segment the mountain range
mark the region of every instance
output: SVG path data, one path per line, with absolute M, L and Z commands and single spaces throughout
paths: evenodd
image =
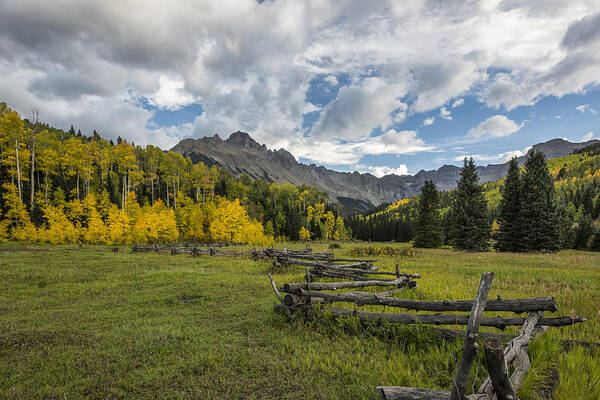
M 195 163 L 202 161 L 209 166 L 216 165 L 229 170 L 236 175 L 246 174 L 253 178 L 261 178 L 271 182 L 296 185 L 307 184 L 329 193 L 331 201 L 342 204 L 345 215 L 363 211 L 385 202 L 394 202 L 420 193 L 420 189 L 425 180 L 429 179 L 433 181 L 439 190 L 450 190 L 456 187 L 460 168 L 452 165 L 444 165 L 437 170 L 421 171 L 414 175 L 389 175 L 377 177 L 369 173 L 335 171 L 321 166 L 298 163 L 293 155 L 285 149 L 272 150 L 254 140 L 248 133 L 238 131 L 231 134 L 228 139 L 222 140 L 218 135 L 196 139 L 184 139 L 171 149 L 191 159 Z M 532 147 L 545 153 L 548 158 L 556 158 L 570 154 L 574 151 L 599 141 L 595 140 L 581 143 L 574 143 L 561 139 L 554 139 L 546 142 L 537 144 Z M 508 169 L 508 163 L 478 166 L 480 184 L 501 179 Z M 519 158 L 520 165 L 524 163 L 526 155 Z

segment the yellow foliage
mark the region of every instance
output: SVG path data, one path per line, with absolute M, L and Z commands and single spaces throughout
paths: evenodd
M 89 216 L 88 222 L 88 226 L 84 233 L 84 240 L 89 243 L 100 244 L 109 244 L 109 234 L 107 228 L 98 211 L 93 207 Z
M 267 244 L 270 239 L 265 236 L 262 225 L 248 216 L 246 211 L 237 198 L 233 202 L 218 197 L 217 202 L 217 207 L 212 216 L 209 228 L 210 237 L 213 241 L 232 242 L 241 242 L 253 244 Z
M 9 238 L 8 233 L 8 221 L 4 220 L 0 220 L 0 243 L 5 241 Z
M 309 241 L 310 239 L 310 233 L 306 228 L 302 227 L 299 232 L 299 236 L 300 240 L 305 241 Z
M 124 244 L 130 242 L 130 220 L 125 211 L 120 209 L 116 205 L 112 204 L 108 211 L 107 226 L 108 227 L 107 244 Z
M 165 207 L 163 203 L 159 200 L 152 206 L 147 206 L 143 207 L 133 225 L 133 237 L 135 242 L 149 242 L 153 243 L 166 242 L 173 242 L 177 240 L 178 236 L 178 231 L 174 211 Z
M 41 208 L 47 223 L 46 229 L 40 229 L 38 233 L 39 235 L 39 240 L 55 244 L 68 243 L 75 243 L 78 241 L 79 233 L 71 221 L 69 221 L 61 208 L 50 205 L 46 205 Z
M 38 240 L 38 231 L 34 224 L 27 220 L 25 223 L 16 227 L 12 229 L 11 234 L 12 238 L 19 241 L 23 241 L 34 242 Z

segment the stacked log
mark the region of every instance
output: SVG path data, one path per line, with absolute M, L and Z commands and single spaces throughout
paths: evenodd
M 448 338 L 464 337 L 464 345 L 451 392 L 403 387 L 376 387 L 381 398 L 389 400 L 413 399 L 490 400 L 517 400 L 516 394 L 530 366 L 527 348 L 534 335 L 552 327 L 567 326 L 587 321 L 582 316 L 544 317 L 544 311 L 555 312 L 559 309 L 553 297 L 517 299 L 487 299 L 494 273 L 484 273 L 475 300 L 453 300 L 431 301 L 404 299 L 392 297 L 390 291 L 376 293 L 359 291 L 329 292 L 341 289 L 392 286 L 395 290 L 417 286 L 414 280 L 419 274 L 400 274 L 397 267 L 394 279 L 375 279 L 365 276 L 378 271 L 372 266 L 361 265 L 347 266 L 315 263 L 306 275 L 306 283 L 286 283 L 278 290 L 270 274 L 271 283 L 280 303 L 274 307 L 276 312 L 292 312 L 306 309 L 315 303 L 321 305 L 322 310 L 327 303 L 352 303 L 357 306 L 372 305 L 402 308 L 409 310 L 436 312 L 436 314 L 406 314 L 359 311 L 355 309 L 326 308 L 333 317 L 355 317 L 364 323 L 385 321 L 398 324 L 465 325 L 467 331 L 459 331 L 443 328 L 435 328 Z M 508 335 L 484 333 L 486 368 L 490 376 L 475 394 L 466 395 L 470 374 L 479 346 L 477 342 L 480 326 L 491 326 L 502 330 L 508 326 L 520 326 L 519 334 L 511 339 L 505 349 L 501 339 Z M 364 279 L 342 282 L 312 282 L 311 275 L 318 271 L 334 273 L 337 267 L 339 273 L 349 273 Z M 501 311 L 519 314 L 528 313 L 529 317 L 492 317 L 483 315 L 484 311 Z M 508 364 L 513 364 L 513 373 L 509 376 Z M 456 313 L 470 311 L 469 315 Z M 280 295 L 280 291 L 286 293 L 285 298 Z M 439 314 L 442 312 L 452 312 L 452 314 Z

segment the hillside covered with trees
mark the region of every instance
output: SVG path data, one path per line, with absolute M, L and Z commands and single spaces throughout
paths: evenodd
M 527 174 L 527 164 L 521 168 L 513 162 L 506 177 L 501 180 L 480 185 L 486 205 L 486 221 L 479 223 L 488 238 L 486 248 L 493 246 L 500 250 L 512 251 L 553 250 L 568 248 L 600 250 L 600 145 L 594 144 L 566 156 L 549 160 L 541 159 L 539 155 L 535 159 L 535 173 Z M 422 223 L 419 212 L 424 194 L 390 204 L 382 205 L 368 213 L 347 218 L 346 224 L 356 238 L 361 240 L 406 242 L 412 240 L 419 242 L 418 228 Z M 450 191 L 438 192 L 434 200 L 441 225 L 443 244 L 451 245 L 455 236 L 452 211 L 455 207 L 460 188 Z M 532 242 L 527 245 L 527 238 L 517 237 L 511 233 L 523 230 L 523 225 L 538 226 L 539 231 L 532 234 L 538 244 L 540 231 L 552 235 L 547 238 L 547 244 L 540 248 Z M 538 198 L 532 197 L 531 188 L 544 187 L 546 199 L 537 193 Z M 542 224 L 555 224 L 556 231 L 543 230 Z M 544 202 L 546 214 L 535 214 L 540 209 L 539 202 Z M 525 248 L 519 247 L 513 243 L 521 243 Z
M 303 240 L 320 239 L 345 239 L 347 235 L 342 219 L 327 201 L 327 194 L 307 186 L 278 185 L 259 179 L 253 180 L 246 176 L 236 178 L 227 170 L 199 163 L 195 164 L 180 154 L 149 145 L 143 148 L 120 138 L 114 143 L 104 139 L 95 131 L 89 137 L 71 127 L 69 131 L 60 130 L 38 121 L 35 109 L 31 118 L 23 118 L 4 103 L 0 103 L 0 241 L 9 239 L 58 243 L 96 243 L 111 244 L 184 241 L 213 242 L 228 241 L 267 244 L 279 239 Z

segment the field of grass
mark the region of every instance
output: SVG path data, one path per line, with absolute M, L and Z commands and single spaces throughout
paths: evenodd
M 309 321 L 296 316 L 289 321 L 271 311 L 276 301 L 265 273 L 273 271 L 270 262 L 236 258 L 131 253 L 127 248 L 113 254 L 108 247 L 51 246 L 5 243 L 0 246 L 0 398 L 185 398 L 208 399 L 376 399 L 376 385 L 397 385 L 449 389 L 462 344 L 444 342 L 425 329 L 380 327 L 365 329 L 352 320 L 334 321 L 325 317 Z M 520 399 L 533 399 L 554 368 L 558 370 L 557 399 L 600 399 L 600 352 L 579 348 L 563 353 L 558 339 L 600 341 L 600 254 L 572 251 L 549 255 L 525 255 L 490 253 L 462 253 L 449 250 L 418 250 L 416 256 L 377 257 L 377 265 L 391 271 L 397 262 L 404 272 L 420 272 L 419 288 L 398 296 L 423 299 L 473 299 L 482 271 L 496 272 L 490 298 L 500 295 L 504 298 L 554 296 L 559 306 L 558 315 L 582 314 L 589 321 L 568 328 L 553 328 L 529 347 L 533 366 L 520 393 Z M 303 270 L 290 267 L 273 275 L 277 283 L 301 282 Z M 480 359 L 474 368 L 474 387 L 484 378 L 483 366 Z M 335 254 L 343 255 L 356 244 L 344 244 Z M 314 251 L 322 250 L 326 245 L 313 244 Z

